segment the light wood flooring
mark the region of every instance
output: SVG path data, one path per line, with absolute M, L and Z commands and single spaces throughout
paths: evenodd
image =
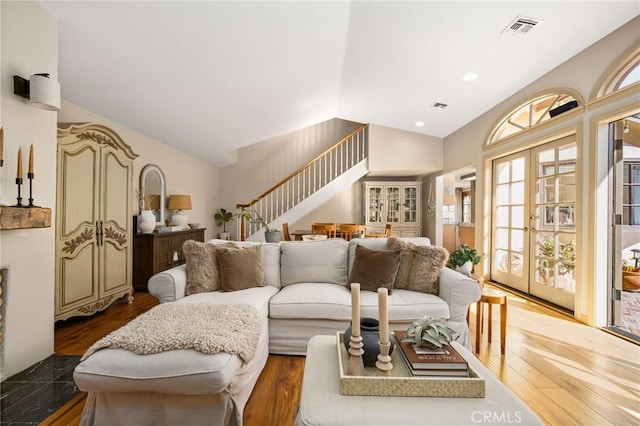
M 493 342 L 488 344 L 485 330 L 479 358 L 501 381 L 529 405 L 547 425 L 640 425 L 640 346 L 602 331 L 579 323 L 569 317 L 514 295 L 509 295 L 506 354 L 500 355 L 498 309 L 494 307 Z M 297 407 L 305 357 L 271 355 L 244 412 L 245 426 L 292 426 Z M 155 298 L 145 293 L 137 293 L 133 305 L 119 304 L 87 319 L 70 321 L 55 330 L 55 352 L 61 355 L 80 355 L 95 341 L 156 304 Z M 43 424 L 50 425 L 78 425 L 86 395 L 80 395 L 49 417 Z M 471 314 L 471 330 L 474 334 L 475 304 Z

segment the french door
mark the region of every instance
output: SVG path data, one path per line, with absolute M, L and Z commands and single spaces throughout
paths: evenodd
M 493 280 L 571 310 L 574 306 L 575 280 L 574 276 L 575 262 L 576 179 L 577 151 L 574 135 L 494 160 L 493 165 L 493 219 L 491 276 Z

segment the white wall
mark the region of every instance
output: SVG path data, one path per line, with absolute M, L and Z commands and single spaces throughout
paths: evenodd
M 178 150 L 100 115 L 94 113 L 67 101 L 63 100 L 62 108 L 58 115 L 58 122 L 93 122 L 105 125 L 115 131 L 132 149 L 139 157 L 134 160 L 134 178 L 133 187 L 139 190 L 139 180 L 140 172 L 146 164 L 156 164 L 165 174 L 167 195 L 176 194 L 190 194 L 192 201 L 192 210 L 187 212 L 190 223 L 200 223 L 200 227 L 206 227 L 205 240 L 213 238 L 217 232 L 213 216 L 220 204 L 220 170 L 209 163 Z M 138 202 L 134 200 L 134 214 L 138 214 Z M 169 218 L 173 212 L 166 211 L 166 217 Z
M 371 176 L 401 176 L 422 175 L 441 170 L 443 166 L 443 139 L 417 133 L 371 124 L 369 128 L 369 167 Z
M 537 80 L 458 130 L 444 138 L 444 172 L 451 172 L 469 166 L 475 166 L 480 158 L 482 147 L 493 127 L 497 122 L 518 105 L 542 91 L 551 91 L 555 88 L 567 87 L 578 91 L 586 102 L 590 100 L 591 92 L 598 80 L 618 57 L 623 52 L 637 42 L 640 18 L 636 18 L 611 34 L 568 60 Z
M 0 2 L 1 18 L 1 123 L 5 130 L 4 167 L 0 168 L 0 202 L 5 205 L 16 204 L 17 191 L 15 183 L 18 147 L 22 147 L 24 180 L 27 185 L 23 186 L 23 203 L 28 197 L 28 183 L 26 176 L 29 145 L 34 144 L 34 171 L 33 192 L 34 204 L 53 209 L 52 224 L 55 223 L 56 155 L 56 112 L 39 109 L 31 106 L 27 100 L 13 94 L 13 74 L 26 78 L 35 73 L 48 72 L 54 80 L 58 80 L 58 41 L 57 22 L 35 2 Z M 9 268 L 6 293 L 4 299 L 5 314 L 2 320 L 4 328 L 2 380 L 49 356 L 53 351 L 54 325 L 54 254 L 55 238 L 54 227 L 49 228 L 0 231 L 0 266 Z

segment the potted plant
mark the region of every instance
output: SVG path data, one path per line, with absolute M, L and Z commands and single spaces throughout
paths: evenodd
M 234 215 L 231 211 L 227 211 L 225 208 L 220 208 L 218 212 L 214 216 L 217 226 L 222 226 L 224 231 L 220 233 L 220 239 L 226 240 L 230 240 L 230 233 L 226 231 L 226 224 L 234 219 Z
M 482 260 L 483 255 L 478 254 L 477 250 L 463 243 L 459 248 L 453 251 L 449 255 L 448 266 L 453 269 L 466 275 L 470 275 L 472 270 L 473 266 L 478 264 Z
M 281 237 L 281 232 L 275 228 L 270 227 L 264 220 L 256 210 L 248 210 L 244 208 L 238 208 L 236 215 L 240 218 L 243 218 L 248 221 L 252 223 L 258 223 L 264 228 L 265 232 L 265 242 L 279 242 Z
M 443 345 L 447 345 L 458 337 L 459 333 L 448 327 L 447 323 L 443 320 L 429 316 L 424 317 L 411 323 L 406 332 L 406 337 L 401 341 L 407 341 L 419 346 L 426 347 L 430 349 L 442 348 Z

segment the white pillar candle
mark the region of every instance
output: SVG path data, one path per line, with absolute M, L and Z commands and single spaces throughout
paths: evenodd
M 379 315 L 379 325 L 380 343 L 385 345 L 389 343 L 389 334 L 388 311 L 388 289 L 382 287 L 378 289 Z
M 352 313 L 352 336 L 356 337 L 360 336 L 360 283 L 351 283 L 351 291 Z

